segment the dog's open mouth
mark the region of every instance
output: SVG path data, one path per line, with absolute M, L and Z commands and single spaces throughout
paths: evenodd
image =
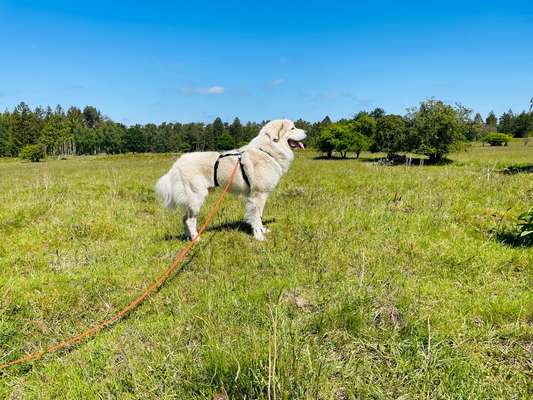
M 304 149 L 305 147 L 303 143 L 303 142 L 291 139 L 288 139 L 288 143 L 291 148 L 299 148 Z

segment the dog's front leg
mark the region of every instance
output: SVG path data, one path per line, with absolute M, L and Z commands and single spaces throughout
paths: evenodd
M 264 235 L 266 231 L 261 219 L 266 200 L 268 196 L 268 193 L 258 192 L 254 192 L 249 195 L 247 200 L 246 207 L 246 213 L 245 217 L 246 221 L 250 224 L 253 232 L 254 238 L 258 240 L 264 240 L 266 239 Z
M 270 231 L 269 229 L 262 224 L 262 219 L 264 207 L 266 203 L 266 201 L 270 193 L 263 193 L 264 197 L 263 202 L 262 200 L 261 206 L 259 212 L 259 216 L 261 223 L 263 233 L 269 233 Z

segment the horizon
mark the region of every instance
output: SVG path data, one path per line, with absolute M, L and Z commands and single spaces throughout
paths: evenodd
M 492 110 L 498 116 L 511 109 L 516 113 L 528 110 L 533 92 L 533 54 L 528 38 L 533 36 L 533 5 L 524 1 L 508 4 L 500 1 L 486 4 L 479 1 L 441 5 L 412 2 L 406 6 L 390 2 L 371 2 L 325 4 L 315 1 L 286 4 L 276 1 L 264 6 L 244 6 L 234 1 L 223 3 L 208 2 L 202 8 L 159 1 L 132 6 L 123 1 L 111 3 L 95 2 L 89 7 L 64 1 L 51 1 L 44 5 L 34 1 L 9 2 L 0 5 L 0 16 L 3 20 L 0 35 L 18 40 L 5 41 L 5 59 L 0 68 L 4 81 L 0 89 L 0 106 L 12 110 L 21 100 L 32 106 L 93 106 L 113 120 L 128 125 L 168 122 L 211 122 L 216 116 L 230 123 L 236 116 L 244 122 L 284 118 L 320 121 L 327 115 L 334 120 L 351 117 L 359 111 L 382 107 L 387 113 L 402 114 L 427 98 L 437 98 L 451 104 L 460 103 L 485 117 Z

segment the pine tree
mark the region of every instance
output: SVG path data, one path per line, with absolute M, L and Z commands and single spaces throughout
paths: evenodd
M 216 150 L 219 138 L 223 133 L 225 128 L 223 123 L 220 117 L 218 117 L 213 121 L 212 128 L 207 137 L 207 141 L 206 146 L 208 150 Z
M 8 120 L 9 116 L 6 112 L 0 115 L 0 157 L 10 156 L 11 154 L 8 138 Z
M 37 144 L 40 134 L 40 123 L 35 114 L 34 114 L 26 103 L 20 102 L 16 107 L 12 114 L 8 134 L 8 141 L 13 152 L 17 155 L 21 148 L 29 144 Z
M 499 132 L 511 134 L 513 133 L 514 123 L 514 115 L 511 109 L 509 109 L 509 111 L 505 113 L 502 114 L 499 119 L 498 130 Z
M 90 106 L 86 106 L 83 111 L 82 113 L 83 119 L 84 122 L 86 127 L 90 128 L 94 128 L 102 121 L 102 117 L 100 112 L 94 107 Z
M 496 131 L 497 119 L 493 111 L 490 111 L 489 115 L 487 117 L 485 122 L 486 124 L 486 130 L 490 132 L 492 132 Z
M 247 143 L 246 142 L 244 136 L 244 130 L 239 118 L 237 116 L 233 121 L 229 128 L 229 132 L 232 137 L 236 147 L 240 147 Z

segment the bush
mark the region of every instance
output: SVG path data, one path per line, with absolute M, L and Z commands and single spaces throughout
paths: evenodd
M 520 230 L 520 237 L 527 243 L 533 243 L 533 206 L 530 209 L 522 214 L 518 217 L 519 223 L 518 221 L 518 226 Z
M 350 150 L 354 151 L 356 155 L 357 159 L 358 158 L 360 157 L 360 153 L 369 149 L 371 144 L 371 139 L 364 135 L 356 131 L 351 140 L 351 145 Z
M 442 161 L 450 150 L 450 146 L 465 139 L 463 134 L 464 128 L 463 120 L 465 111 L 459 107 L 455 108 L 439 100 L 431 99 L 421 103 L 418 109 L 412 109 L 406 117 L 407 121 L 411 124 L 406 142 L 406 150 L 425 155 L 429 157 L 429 162 L 433 163 Z
M 335 149 L 335 134 L 331 128 L 330 130 L 328 126 L 320 131 L 318 138 L 317 146 L 320 151 L 327 154 L 328 158 L 332 158 L 332 153 Z
M 513 226 L 509 226 L 501 228 L 496 232 L 496 238 L 505 244 L 514 247 L 526 247 L 533 246 L 533 206 L 529 210 L 519 215 L 518 218 L 517 224 Z
M 33 144 L 35 145 L 27 145 L 22 148 L 19 153 L 19 157 L 22 159 L 29 160 L 33 162 L 38 162 L 42 159 L 44 158 L 45 154 L 44 148 L 42 145 L 38 144 Z
M 217 149 L 222 150 L 230 150 L 235 148 L 234 142 L 233 138 L 229 132 L 225 130 L 216 140 L 216 143 Z
M 503 133 L 499 133 L 495 132 L 493 133 L 489 133 L 486 138 L 485 140 L 492 146 L 507 146 L 508 142 L 513 138 L 509 135 Z
M 398 152 L 404 151 L 408 151 L 407 140 L 407 135 L 408 131 L 407 124 L 403 117 L 396 115 L 387 115 L 380 118 L 377 123 L 377 128 L 375 136 L 375 143 L 374 147 L 376 151 L 386 152 L 389 157 Z
M 361 124 L 357 121 L 340 121 L 326 127 L 320 132 L 318 140 L 318 146 L 319 150 L 327 154 L 330 159 L 333 151 L 339 152 L 342 158 L 346 158 L 348 151 L 354 151 L 359 158 L 360 152 L 368 149 L 372 140 L 361 132 Z

